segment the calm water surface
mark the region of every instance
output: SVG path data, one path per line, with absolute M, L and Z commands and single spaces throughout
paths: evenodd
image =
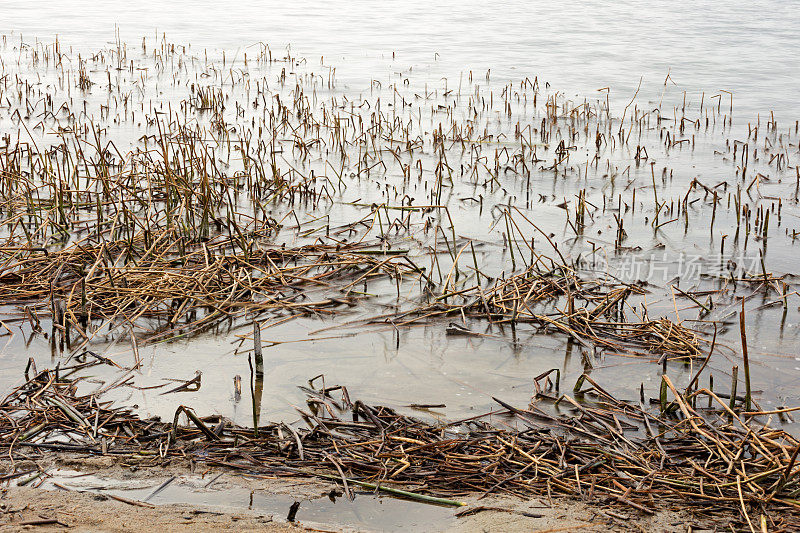
M 447 79 L 452 86 L 471 71 L 503 81 L 537 77 L 570 98 L 599 98 L 608 87 L 612 109 L 620 115 L 641 82 L 637 103 L 643 110 L 662 101 L 672 106 L 718 96 L 729 106 L 728 90 L 733 93 L 734 133 L 774 112 L 779 124 L 792 125 L 800 116 L 796 85 L 800 71 L 800 22 L 794 2 L 573 2 L 360 2 L 155 2 L 151 0 L 110 4 L 70 0 L 55 2 L 7 0 L 0 5 L 0 31 L 26 43 L 59 41 L 74 51 L 94 51 L 118 40 L 138 46 L 144 36 L 153 43 L 164 34 L 173 42 L 191 44 L 193 54 L 237 59 L 261 41 L 281 53 L 287 48 L 313 62 L 334 65 L 341 90 L 357 92 L 367 89 L 373 79 L 387 79 L 401 71 L 435 87 Z M 451 338 L 439 327 L 417 328 L 399 333 L 378 332 L 307 343 L 308 333 L 325 325 L 311 319 L 300 319 L 265 333 L 266 339 L 303 341 L 269 349 L 262 413 L 267 418 L 291 417 L 292 405 L 303 401 L 293 387 L 322 372 L 331 380 L 348 384 L 352 393 L 368 400 L 394 403 L 446 403 L 448 417 L 491 407 L 490 395 L 522 403 L 531 397 L 531 377 L 551 368 L 562 367 L 566 380 L 574 380 L 583 369 L 579 352 L 557 335 L 533 337 L 521 344 L 502 338 Z M 179 403 L 232 416 L 240 423 L 248 423 L 249 400 L 234 401 L 233 375 L 248 376 L 247 360 L 235 353 L 233 332 L 222 331 L 187 343 L 171 343 L 142 350 L 147 370 L 136 381 L 143 386 L 161 383 L 164 376 L 189 379 L 197 369 L 205 373 L 201 392 L 163 398 L 140 391 L 115 392 L 117 399 L 138 404 L 145 413 L 170 414 Z M 798 300 L 796 296 L 787 314 L 768 309 L 752 315 L 751 336 L 758 368 L 754 379 L 766 406 L 798 402 Z M 647 362 L 610 359 L 596 365 L 593 374 L 600 383 L 613 383 L 624 397 L 636 398 L 639 384 L 657 388 L 660 367 Z M 708 254 L 711 246 L 704 231 L 663 235 L 659 238 L 631 229 L 632 237 L 647 253 L 666 243 L 673 271 L 679 253 Z M 674 165 L 685 170 L 675 185 L 676 192 L 697 174 L 719 181 L 733 172 L 713 159 L 718 144 L 709 143 L 705 153 L 675 158 Z M 17 340 L 6 345 L 0 364 L 6 385 L 17 380 L 30 352 L 49 360 L 49 343 L 33 339 L 26 348 Z M 786 240 L 770 247 L 769 265 L 778 273 L 797 272 L 798 249 Z M 103 346 L 109 356 L 130 357 L 129 349 L 116 345 Z M 456 227 L 471 227 L 473 213 L 458 213 Z M 797 211 L 787 207 L 786 226 L 797 229 Z M 724 376 L 732 362 L 722 359 L 711 366 Z M 668 298 L 652 308 L 669 314 L 674 304 Z M 552 185 L 553 194 L 574 194 L 575 188 Z M 112 372 L 99 368 L 97 379 L 116 379 Z M 734 343 L 736 328 L 720 333 Z M 543 213 L 556 216 L 560 210 L 543 206 Z M 563 218 L 552 230 L 564 233 Z M 676 369 L 682 377 L 691 369 Z M 595 182 L 596 194 L 604 194 Z
M 142 37 L 166 34 L 170 40 L 212 50 L 240 51 L 257 42 L 266 42 L 276 51 L 290 45 L 294 51 L 304 57 L 324 56 L 336 64 L 339 78 L 362 84 L 386 71 L 385 58 L 394 54 L 399 64 L 429 71 L 433 84 L 439 75 L 457 76 L 461 71 L 491 69 L 497 76 L 518 78 L 538 76 L 568 93 L 593 95 L 596 90 L 607 86 L 622 103 L 628 100 L 643 77 L 642 95 L 655 98 L 660 95 L 668 72 L 675 83 L 668 91 L 715 94 L 721 89 L 734 91 L 737 117 L 772 111 L 793 122 L 800 114 L 795 84 L 800 70 L 800 23 L 795 2 L 762 1 L 706 2 L 565 1 L 559 2 L 426 2 L 415 0 L 400 2 L 285 2 L 245 0 L 231 3 L 202 1 L 157 2 L 150 0 L 101 4 L 91 1 L 67 0 L 57 3 L 22 0 L 5 0 L 0 30 L 20 32 L 26 39 L 52 40 L 56 34 L 66 44 L 94 50 L 115 39 L 115 26 L 122 40 L 137 44 Z

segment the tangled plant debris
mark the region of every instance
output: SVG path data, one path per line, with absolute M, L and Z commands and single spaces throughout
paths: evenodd
M 28 458 L 32 450 L 115 456 L 124 461 L 159 463 L 185 460 L 257 475 L 308 476 L 339 482 L 346 493 L 355 485 L 429 503 L 460 506 L 459 498 L 469 494 L 590 498 L 619 511 L 653 514 L 662 508 L 690 509 L 700 525 L 728 519 L 736 527 L 761 523 L 772 531 L 791 531 L 800 526 L 796 459 L 800 442 L 782 430 L 764 427 L 760 413 L 735 412 L 710 390 L 678 391 L 666 375 L 663 380 L 672 398 L 661 412 L 617 399 L 586 375 L 570 394 L 560 394 L 560 382 L 540 375 L 532 405 L 516 408 L 497 398 L 498 410 L 464 420 L 432 422 L 406 416 L 391 409 L 351 400 L 345 387 L 304 387 L 308 408 L 300 411 L 305 428 L 279 423 L 244 429 L 219 416 L 206 417 L 180 406 L 172 423 L 140 419 L 129 408 L 117 408 L 91 394 L 77 395 L 75 382 L 66 377 L 75 368 L 40 372 L 3 399 L 0 444 L 9 458 Z M 20 471 L 4 477 L 30 479 L 32 472 Z M 553 415 L 543 405 L 554 403 L 564 412 Z M 698 399 L 707 397 L 712 408 L 697 408 Z M 41 484 L 48 473 L 33 472 Z

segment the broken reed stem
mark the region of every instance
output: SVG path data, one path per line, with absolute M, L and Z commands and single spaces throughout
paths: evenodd
M 256 376 L 263 376 L 264 372 L 263 365 L 263 357 L 261 335 L 261 328 L 258 321 L 253 321 L 254 341 L 254 349 L 255 371 Z
M 749 363 L 745 324 L 745 301 L 743 297 L 741 304 L 741 311 L 739 314 L 739 320 L 742 349 L 743 360 L 745 379 L 745 411 L 751 411 L 751 387 Z

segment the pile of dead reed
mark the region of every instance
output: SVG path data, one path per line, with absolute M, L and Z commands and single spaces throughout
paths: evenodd
M 354 305 L 356 298 L 335 290 L 354 280 L 364 281 L 405 272 L 413 268 L 400 254 L 387 256 L 367 243 L 331 245 L 278 246 L 270 243 L 252 244 L 243 250 L 232 245 L 229 237 L 190 242 L 166 230 L 155 234 L 141 233 L 134 238 L 100 243 L 75 243 L 53 253 L 43 249 L 15 249 L 0 268 L 0 302 L 7 305 L 25 306 L 31 316 L 52 318 L 56 327 L 70 329 L 87 339 L 86 326 L 94 321 L 125 323 L 147 338 L 178 331 L 182 334 L 246 312 L 252 317 L 265 312 L 299 314 L 330 313 L 332 308 Z M 259 232 L 243 235 L 251 244 L 265 237 Z
M 1 401 L 0 447 L 9 458 L 30 458 L 31 449 L 118 456 L 125 461 L 166 461 L 182 458 L 257 475 L 301 475 L 339 481 L 347 494 L 354 484 L 430 502 L 459 505 L 452 498 L 498 494 L 522 497 L 577 497 L 603 505 L 613 520 L 625 520 L 627 513 L 653 513 L 664 508 L 689 510 L 698 524 L 767 527 L 772 531 L 790 531 L 800 527 L 800 482 L 796 462 L 800 441 L 781 430 L 770 428 L 759 419 L 766 413 L 734 412 L 711 391 L 679 392 L 665 375 L 663 379 L 673 398 L 665 410 L 652 412 L 644 406 L 616 399 L 587 376 L 583 376 L 571 395 L 557 393 L 559 384 L 546 382 L 527 407 L 516 408 L 496 398 L 499 409 L 486 414 L 447 423 L 426 421 L 401 414 L 393 409 L 351 400 L 345 387 L 306 388 L 308 410 L 299 411 L 305 424 L 268 424 L 255 429 L 236 426 L 220 416 L 201 417 L 187 407 L 179 407 L 172 424 L 153 419 L 143 421 L 130 410 L 98 401 L 97 396 L 76 394 L 76 383 L 66 378 L 78 368 L 40 372 Z M 692 407 L 699 395 L 716 402 L 714 409 L 699 410 Z M 189 425 L 179 424 L 185 412 Z
M 612 350 L 681 358 L 701 356 L 701 339 L 697 332 L 666 318 L 650 319 L 645 312 L 637 315 L 626 301 L 630 296 L 645 294 L 639 285 L 622 283 L 607 276 L 581 276 L 571 267 L 554 263 L 551 268 L 543 269 L 538 262 L 521 272 L 495 281 L 486 288 L 477 283 L 469 288 L 444 292 L 429 303 L 412 310 L 381 316 L 378 320 L 390 322 L 395 326 L 412 324 L 444 317 L 486 319 L 489 323 L 508 324 L 528 323 L 540 326 L 547 330 L 562 332 L 587 347 L 598 346 Z M 465 328 L 461 333 L 470 334 Z

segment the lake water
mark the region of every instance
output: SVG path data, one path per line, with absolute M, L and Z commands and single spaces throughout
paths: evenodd
M 749 120 L 752 114 L 774 112 L 788 121 L 800 116 L 794 85 L 800 64 L 797 57 L 798 37 L 796 6 L 791 2 L 761 1 L 720 3 L 703 1 L 686 4 L 625 1 L 493 2 L 490 7 L 484 2 L 310 2 L 240 1 L 233 5 L 222 2 L 118 2 L 112 7 L 99 6 L 96 2 L 69 0 L 57 3 L 9 0 L 3 3 L 2 30 L 19 32 L 27 39 L 51 40 L 57 35 L 66 44 L 93 50 L 115 40 L 115 27 L 121 39 L 133 43 L 165 32 L 170 41 L 193 45 L 197 49 L 240 51 L 260 41 L 278 51 L 290 45 L 298 55 L 310 58 L 323 55 L 336 65 L 339 78 L 358 84 L 387 72 L 386 57 L 396 56 L 396 65 L 425 70 L 433 84 L 441 75 L 457 76 L 462 71 L 491 69 L 498 77 L 540 76 L 568 94 L 591 94 L 603 87 L 610 87 L 612 96 L 626 103 L 643 77 L 642 96 L 653 98 L 660 95 L 667 72 L 677 85 L 669 85 L 669 92 L 687 91 L 693 97 L 704 91 L 711 96 L 722 89 L 735 92 L 737 118 Z
M 795 122 L 800 116 L 796 90 L 800 21 L 791 2 L 694 2 L 689 4 L 636 2 L 430 2 L 377 3 L 373 2 L 122 2 L 112 7 L 89 1 L 39 2 L 10 0 L 0 5 L 0 32 L 7 34 L 2 75 L 36 77 L 36 71 L 21 71 L 19 44 L 51 43 L 57 37 L 65 53 L 85 56 L 121 41 L 138 50 L 144 37 L 152 49 L 163 39 L 191 46 L 186 54 L 241 65 L 245 54 L 254 58 L 263 42 L 279 57 L 286 52 L 308 59 L 299 72 L 335 70 L 337 96 L 365 96 L 379 80 L 383 91 L 391 81 L 411 80 L 408 91 L 445 91 L 469 84 L 470 73 L 497 97 L 504 84 L 535 78 L 551 93 L 575 102 L 608 100 L 611 114 L 620 117 L 634 97 L 638 110 L 689 108 L 697 118 L 717 106 L 711 129 L 697 130 L 697 147 L 656 151 L 657 171 L 668 165 L 675 174 L 659 188 L 663 198 L 680 198 L 695 177 L 708 186 L 736 178 L 736 163 L 729 160 L 733 140 L 747 137 L 749 126 L 775 118 L 788 162 L 780 171 L 761 161 L 766 180 L 760 193 L 751 197 L 753 208 L 774 209 L 778 198 L 782 209 L 764 251 L 765 269 L 780 275 L 797 273 L 799 214 L 794 176 L 799 155 Z M 451 337 L 441 325 L 318 340 L 309 334 L 333 324 L 308 317 L 264 331 L 265 340 L 288 342 L 265 350 L 266 374 L 261 410 L 263 418 L 289 418 L 302 397 L 294 388 L 317 374 L 350 387 L 352 395 L 388 404 L 445 403 L 444 415 L 455 417 L 492 407 L 491 395 L 522 404 L 531 399 L 531 378 L 550 368 L 560 368 L 570 384 L 587 368 L 578 350 L 560 336 L 526 333 L 521 341 L 497 330 L 487 337 Z M 204 373 L 202 391 L 162 397 L 137 388 L 113 391 L 114 398 L 139 405 L 143 413 L 169 416 L 179 404 L 191 405 L 201 412 L 220 412 L 245 425 L 249 419 L 249 399 L 235 400 L 234 375 L 248 376 L 247 359 L 235 350 L 239 329 L 143 348 L 144 371 L 135 376 L 138 387 L 162 384 L 164 377 L 190 379 L 198 369 Z M 732 236 L 736 218 L 728 204 L 709 230 L 709 209 L 692 212 L 690 219 L 654 231 L 642 218 L 654 215 L 649 205 L 626 224 L 631 255 L 610 257 L 616 270 L 630 270 L 631 256 L 659 285 L 687 273 L 684 262 L 709 266 L 724 234 Z M 799 403 L 798 295 L 790 295 L 784 308 L 774 293 L 748 299 L 749 336 L 754 364 L 754 389 L 764 407 Z M 585 187 L 596 205 L 619 201 L 634 203 L 628 186 L 608 184 L 600 170 L 577 183 L 538 173 L 531 186 L 551 198 L 536 207 L 524 206 L 560 244 L 584 253 L 589 244 L 576 242 L 557 203 Z M 637 398 L 640 383 L 656 396 L 661 367 L 650 360 L 608 356 L 593 363 L 593 377 L 628 398 Z M 492 228 L 492 214 L 480 213 L 458 201 L 475 193 L 470 184 L 456 184 L 450 200 L 459 234 L 496 244 L 500 238 Z M 19 381 L 25 362 L 32 353 L 45 365 L 51 361 L 48 340 L 15 338 L 6 345 L 0 362 L 6 386 Z M 727 390 L 731 365 L 739 364 L 733 302 L 702 318 L 718 320 L 720 341 L 728 346 L 709 366 Z M 335 220 L 346 222 L 363 214 L 347 202 L 382 199 L 359 182 L 328 213 Z M 178 103 L 186 92 L 153 77 L 147 98 Z M 509 180 L 495 200 L 523 205 L 532 183 Z M 668 291 L 653 295 L 648 314 L 674 318 L 678 306 Z M 94 349 L 125 362 L 132 357 L 127 343 L 99 339 Z M 137 126 L 111 128 L 118 145 L 133 146 L 141 131 Z M 633 165 L 631 152 L 608 155 L 620 176 Z M 626 178 L 647 187 L 652 169 L 636 165 Z M 592 227 L 608 232 L 615 218 L 604 209 Z M 685 382 L 693 369 L 679 364 L 670 371 Z M 94 369 L 98 380 L 118 379 L 116 371 Z M 657 129 L 641 140 L 660 148 Z M 786 293 L 796 290 L 796 278 L 786 277 Z M 746 258 L 754 262 L 760 245 L 751 245 Z M 4 134 L 14 126 L 6 116 L 0 122 Z M 698 319 L 695 309 L 681 312 L 681 318 Z M 512 124 L 498 121 L 498 130 L 513 131 Z M 347 320 L 370 315 L 368 311 L 358 311 Z M 102 106 L 96 92 L 89 105 Z M 486 261 L 501 261 L 486 251 Z

